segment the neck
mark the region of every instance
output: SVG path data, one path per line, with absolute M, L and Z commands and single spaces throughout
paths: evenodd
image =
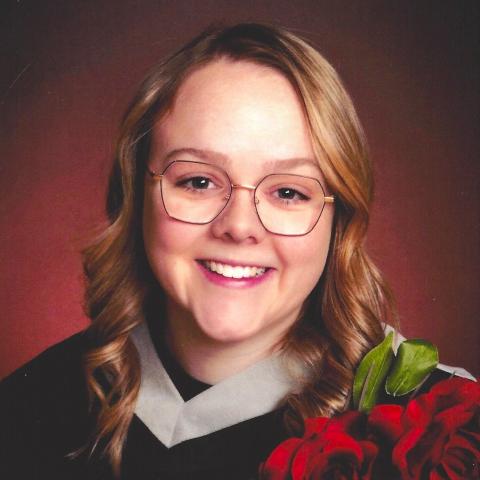
M 218 341 L 208 337 L 201 331 L 192 316 L 184 312 L 179 312 L 177 308 L 171 308 L 167 307 L 167 317 L 166 342 L 172 353 L 185 371 L 191 376 L 199 381 L 213 385 L 245 369 L 270 355 L 279 349 L 279 341 L 272 343 L 271 334 L 266 339 L 261 336 L 252 339 L 229 342 Z M 279 340 L 284 336 L 279 335 Z

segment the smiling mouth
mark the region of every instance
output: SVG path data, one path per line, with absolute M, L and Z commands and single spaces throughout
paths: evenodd
M 213 261 L 209 260 L 198 260 L 202 265 L 210 271 L 227 278 L 241 279 L 248 278 L 255 278 L 265 274 L 269 267 L 245 266 L 234 266 Z

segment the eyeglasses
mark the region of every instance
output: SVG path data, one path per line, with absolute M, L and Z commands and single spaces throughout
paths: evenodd
M 165 210 L 170 217 L 183 222 L 195 224 L 207 224 L 213 221 L 226 207 L 232 195 L 233 189 L 245 189 L 253 192 L 254 204 L 259 220 L 265 229 L 274 234 L 290 236 L 300 236 L 308 234 L 315 226 L 319 219 L 326 203 L 334 203 L 334 196 L 326 196 L 321 184 L 318 179 L 294 174 L 268 174 L 256 185 L 247 185 L 233 184 L 225 171 L 217 166 L 201 162 L 178 160 L 171 163 L 159 174 L 147 168 L 153 180 L 159 181 Z

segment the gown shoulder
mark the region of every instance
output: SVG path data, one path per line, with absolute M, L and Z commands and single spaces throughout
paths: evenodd
M 76 478 L 69 470 L 69 455 L 83 446 L 91 427 L 87 394 L 82 368 L 82 355 L 87 345 L 86 333 L 80 332 L 48 349 L 15 371 L 0 382 L 0 478 L 17 479 Z M 48 478 L 44 473 L 49 471 Z

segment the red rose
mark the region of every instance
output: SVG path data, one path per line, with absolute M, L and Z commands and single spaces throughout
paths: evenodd
M 298 480 L 321 479 L 352 480 L 387 479 L 392 480 L 399 477 L 398 471 L 391 465 L 391 454 L 392 448 L 402 432 L 400 420 L 404 408 L 394 405 L 381 405 L 374 408 L 369 416 L 355 411 L 350 411 L 331 419 L 321 418 L 306 420 L 304 438 L 291 438 L 281 444 L 275 449 L 261 468 L 259 477 L 265 480 L 283 480 L 287 479 Z
M 393 461 L 401 471 L 403 479 L 424 479 L 428 480 L 449 479 L 456 480 L 479 479 L 480 447 L 480 388 L 478 383 L 458 377 L 454 377 L 438 383 L 427 393 L 410 402 L 406 408 L 402 421 L 405 433 L 393 450 Z

